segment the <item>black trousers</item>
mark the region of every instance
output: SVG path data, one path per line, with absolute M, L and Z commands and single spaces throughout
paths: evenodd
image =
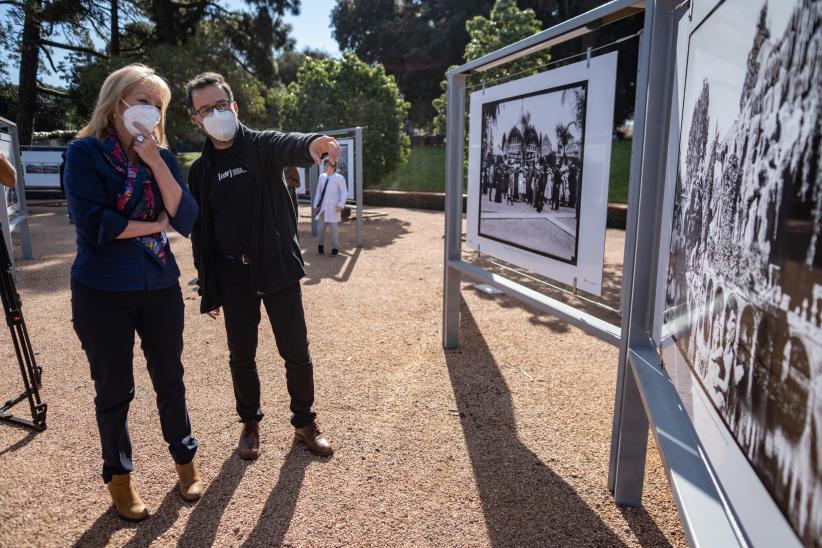
M 258 329 L 261 318 L 261 301 L 265 308 L 273 331 L 279 354 L 285 362 L 286 382 L 290 398 L 291 424 L 297 428 L 310 424 L 317 417 L 312 407 L 314 400 L 313 366 L 309 351 L 300 284 L 296 283 L 283 289 L 261 296 L 255 294 L 249 287 L 249 266 L 219 260 L 218 277 L 223 306 L 224 320 L 230 356 L 229 361 L 232 376 L 237 412 L 242 422 L 262 419 L 263 415 L 260 403 L 260 383 L 256 365 L 256 353 L 258 342 Z
M 96 393 L 94 401 L 102 448 L 104 482 L 110 481 L 112 475 L 133 472 L 132 449 L 127 426 L 127 416 L 130 403 L 134 399 L 133 353 L 135 331 L 139 335 L 155 393 L 163 437 L 175 462 L 183 465 L 192 461 L 199 443 L 193 436 L 185 400 L 184 372 L 181 357 L 183 346 L 184 305 L 179 285 L 157 290 L 115 292 L 98 290 L 72 282 L 72 304 L 73 324 L 89 362 Z

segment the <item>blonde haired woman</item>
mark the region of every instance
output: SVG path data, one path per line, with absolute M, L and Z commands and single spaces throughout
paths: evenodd
M 165 232 L 169 224 L 184 236 L 188 236 L 198 214 L 197 206 L 185 186 L 174 156 L 165 147 L 165 113 L 171 97 L 168 84 L 149 67 L 134 64 L 110 73 L 102 86 L 92 118 L 68 147 L 64 180 L 69 208 L 76 225 L 77 253 L 71 272 L 73 326 L 87 355 L 96 392 L 95 407 L 102 448 L 103 476 L 120 517 L 137 522 L 149 516 L 132 482 L 132 450 L 127 427 L 128 407 L 134 396 L 133 363 L 134 335 L 138 333 L 156 395 L 162 431 L 179 475 L 181 496 L 188 501 L 198 500 L 204 488 L 193 460 L 198 444 L 192 433 L 186 406 L 181 358 L 183 343 L 184 305 L 178 280 L 179 271 Z

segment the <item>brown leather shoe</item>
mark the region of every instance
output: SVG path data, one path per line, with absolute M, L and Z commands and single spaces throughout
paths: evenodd
M 249 460 L 256 460 L 260 454 L 260 441 L 258 421 L 247 421 L 243 426 L 238 446 L 238 454 L 242 459 Z
M 324 457 L 333 455 L 333 449 L 328 439 L 320 433 L 316 421 L 308 425 L 295 430 L 295 439 L 305 445 L 313 454 Z
M 127 521 L 138 522 L 147 518 L 149 514 L 145 506 L 141 500 L 128 473 L 124 474 L 114 474 L 107 485 L 114 505 L 119 516 Z

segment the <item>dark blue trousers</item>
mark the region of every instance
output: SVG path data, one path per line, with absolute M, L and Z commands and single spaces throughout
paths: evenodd
M 132 449 L 127 426 L 127 416 L 130 403 L 134 399 L 133 352 L 135 332 L 139 335 L 157 400 L 162 433 L 174 461 L 179 464 L 191 463 L 199 443 L 192 435 L 186 404 L 181 357 L 183 346 L 184 305 L 179 285 L 156 290 L 118 292 L 98 290 L 72 282 L 72 310 L 74 327 L 88 358 L 96 392 L 95 407 L 102 448 L 104 481 L 109 482 L 112 475 L 133 472 Z

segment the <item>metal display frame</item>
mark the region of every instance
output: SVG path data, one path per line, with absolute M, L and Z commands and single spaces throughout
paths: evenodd
M 32 250 L 31 235 L 28 220 L 28 210 L 26 197 L 25 174 L 19 142 L 16 124 L 0 116 L 0 132 L 8 134 L 11 141 L 12 158 L 9 159 L 14 163 L 17 173 L 17 182 L 15 188 L 18 199 L 19 209 L 9 217 L 5 194 L 5 192 L 0 192 L 0 225 L 9 250 L 12 263 L 12 270 L 16 273 L 11 233 L 15 229 L 19 230 L 23 259 L 33 259 Z
M 360 248 L 364 246 L 363 229 L 363 172 L 362 168 L 363 146 L 362 127 L 357 127 L 319 132 L 325 135 L 334 137 L 343 136 L 351 136 L 354 140 L 355 183 L 356 231 L 356 247 Z M 318 233 L 318 223 L 313 213 L 313 199 L 314 195 L 312 191 L 317 185 L 319 178 L 319 168 L 315 165 L 307 170 L 306 184 L 311 198 L 311 234 L 316 237 Z
M 665 275 L 662 258 L 668 247 L 670 209 L 666 205 L 666 178 L 669 168 L 671 136 L 677 134 L 677 33 L 680 19 L 692 8 L 692 0 L 615 0 L 448 72 L 445 231 L 442 343 L 445 350 L 459 347 L 461 284 L 463 277 L 498 288 L 505 294 L 564 321 L 619 348 L 608 485 L 618 505 L 641 506 L 649 430 L 653 434 L 685 532 L 692 546 L 798 545 L 798 539 L 766 490 L 734 454 L 727 458 L 710 449 L 722 432 L 711 422 L 710 409 L 704 406 L 702 419 L 691 417 L 683 404 L 680 392 L 662 365 L 656 347 L 662 303 L 659 298 L 659 277 Z M 490 69 L 591 32 L 644 10 L 644 27 L 640 35 L 635 110 L 620 308 L 622 324 L 618 326 L 461 259 L 466 89 L 466 76 Z

